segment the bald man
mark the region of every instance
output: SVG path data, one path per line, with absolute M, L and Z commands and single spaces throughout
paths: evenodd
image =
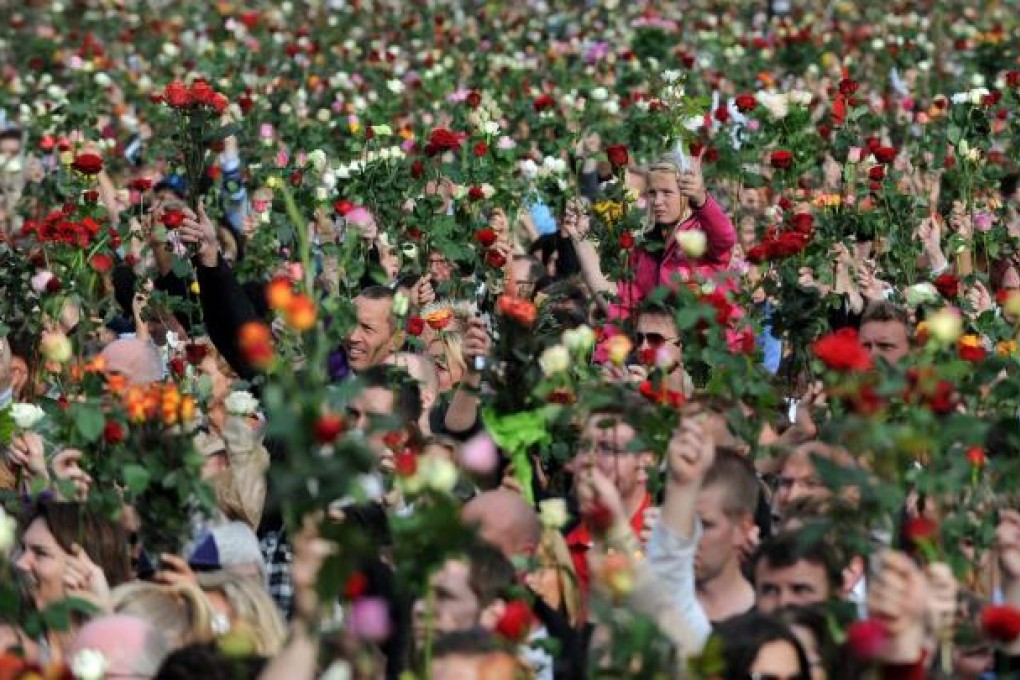
M 541 526 L 537 512 L 518 493 L 505 489 L 498 489 L 479 494 L 465 505 L 462 511 L 462 518 L 466 524 L 477 526 L 481 538 L 501 550 L 507 558 L 532 555 L 539 545 L 541 538 Z
M 130 385 L 146 385 L 163 379 L 163 365 L 158 349 L 151 342 L 134 338 L 117 339 L 102 350 L 101 355 L 105 361 L 107 371 L 122 375 Z
M 104 678 L 123 677 L 151 678 L 155 676 L 170 649 L 164 637 L 146 620 L 132 615 L 111 615 L 92 620 L 83 627 L 73 639 L 67 658 L 73 660 L 80 651 L 87 650 L 101 653 L 107 662 Z

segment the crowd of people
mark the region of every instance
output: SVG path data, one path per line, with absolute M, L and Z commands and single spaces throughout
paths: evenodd
M 0 678 L 428 678 L 433 680 L 623 678 L 1020 678 L 1020 335 L 1020 114 L 1020 27 L 1012 1 L 678 3 L 309 0 L 271 3 L 64 0 L 22 3 L 0 27 L 0 490 Z

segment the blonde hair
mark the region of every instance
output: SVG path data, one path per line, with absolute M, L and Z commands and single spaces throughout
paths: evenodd
M 189 584 L 165 585 L 141 581 L 135 581 L 118 586 L 111 592 L 111 607 L 113 613 L 134 615 L 147 621 L 165 637 L 171 648 L 176 649 L 192 644 L 211 641 L 214 637 L 212 622 L 216 613 L 202 591 L 196 586 Z
M 257 653 L 263 656 L 274 656 L 282 648 L 286 633 L 286 628 L 279 611 L 260 580 L 223 570 L 196 574 L 202 590 L 219 592 L 229 604 L 232 611 L 231 620 L 231 627 L 247 633 L 255 644 Z
M 561 594 L 561 601 L 566 613 L 568 621 L 571 626 L 578 626 L 581 607 L 581 595 L 572 557 L 568 546 L 562 534 L 554 529 L 544 528 L 538 550 L 538 556 L 542 565 L 556 570 Z
M 459 368 L 461 374 L 467 371 L 467 363 L 463 353 L 463 333 L 459 331 L 453 332 L 445 332 L 436 340 L 442 343 L 445 349 L 445 355 L 448 369 L 455 367 Z

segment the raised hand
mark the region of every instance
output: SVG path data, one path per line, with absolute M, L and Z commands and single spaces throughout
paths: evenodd
M 200 263 L 205 267 L 212 268 L 217 265 L 219 254 L 219 247 L 216 235 L 216 229 L 206 214 L 204 205 L 200 203 L 197 214 L 187 208 L 182 209 L 186 217 L 177 231 L 182 242 L 186 243 L 197 244 Z
M 714 459 L 714 443 L 698 416 L 683 418 L 680 425 L 674 432 L 667 449 L 667 457 L 670 475 L 670 483 L 683 487 L 699 486 Z
M 880 558 L 880 567 L 869 582 L 868 597 L 868 614 L 883 623 L 889 636 L 888 643 L 878 656 L 880 660 L 889 664 L 907 664 L 917 662 L 922 656 L 925 641 L 924 626 L 929 592 L 926 578 L 921 570 L 910 557 L 901 552 L 887 551 Z
M 703 207 L 707 199 L 707 194 L 701 169 L 700 159 L 694 159 L 689 169 L 680 173 L 678 177 L 678 184 L 681 194 L 689 198 L 693 208 L 697 209 Z

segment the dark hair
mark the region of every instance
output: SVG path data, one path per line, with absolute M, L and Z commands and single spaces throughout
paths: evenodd
M 544 287 L 543 292 L 547 298 L 547 304 L 554 322 L 558 327 L 565 330 L 575 328 L 588 322 L 589 297 L 586 288 L 580 283 L 572 279 L 557 282 Z
M 727 450 L 717 450 L 714 461 L 707 471 L 702 487 L 722 486 L 724 490 L 723 512 L 731 519 L 737 519 L 743 516 L 753 517 L 758 506 L 761 487 L 752 464 L 745 457 Z
M 470 567 L 469 586 L 479 600 L 480 607 L 484 608 L 496 600 L 508 596 L 508 591 L 514 584 L 516 580 L 516 572 L 513 565 L 499 549 L 484 543 L 479 543 L 468 548 L 463 554 Z
M 153 680 L 189 680 L 200 677 L 212 680 L 235 680 L 239 678 L 248 678 L 257 677 L 266 664 L 266 659 L 256 656 L 241 656 L 225 654 L 216 642 L 191 644 L 174 651 L 165 659 Z
M 394 287 L 378 285 L 371 285 L 362 288 L 359 292 L 357 297 L 375 301 L 388 301 L 392 303 L 396 295 L 396 291 Z M 388 319 L 390 327 L 394 330 L 398 328 L 398 323 L 396 317 L 393 312 L 391 303 Z
M 773 642 L 786 642 L 794 647 L 800 668 L 798 677 L 804 680 L 809 680 L 810 665 L 803 648 L 791 630 L 783 623 L 774 617 L 756 612 L 746 614 L 731 618 L 717 625 L 714 634 L 722 644 L 721 658 L 725 660 L 726 670 L 722 677 L 726 680 L 747 680 L 755 661 L 763 647 Z
M 417 423 L 421 416 L 422 408 L 420 389 L 418 384 L 405 370 L 386 365 L 380 365 L 371 367 L 359 373 L 358 377 L 364 388 L 379 388 L 393 391 L 394 401 L 393 415 L 399 419 L 404 424 Z
M 92 561 L 102 569 L 111 588 L 131 580 L 130 553 L 125 533 L 119 524 L 87 508 L 84 504 L 76 502 L 60 502 L 47 499 L 37 502 L 26 511 L 21 518 L 20 526 L 22 536 L 35 520 L 42 520 L 61 548 L 66 552 L 70 553 L 74 544 L 81 546 Z
M 860 323 L 861 327 L 870 322 L 885 322 L 896 321 L 902 323 L 908 330 L 910 327 L 910 322 L 908 312 L 900 306 L 886 300 L 879 300 L 870 303 L 865 309 L 862 315 Z
M 842 584 L 842 572 L 844 565 L 840 564 L 835 550 L 821 538 L 812 538 L 795 531 L 784 531 L 771 537 L 760 545 L 752 560 L 753 570 L 756 574 L 759 565 L 763 563 L 773 569 L 789 568 L 802 561 L 823 567 L 830 591 L 838 591 Z

